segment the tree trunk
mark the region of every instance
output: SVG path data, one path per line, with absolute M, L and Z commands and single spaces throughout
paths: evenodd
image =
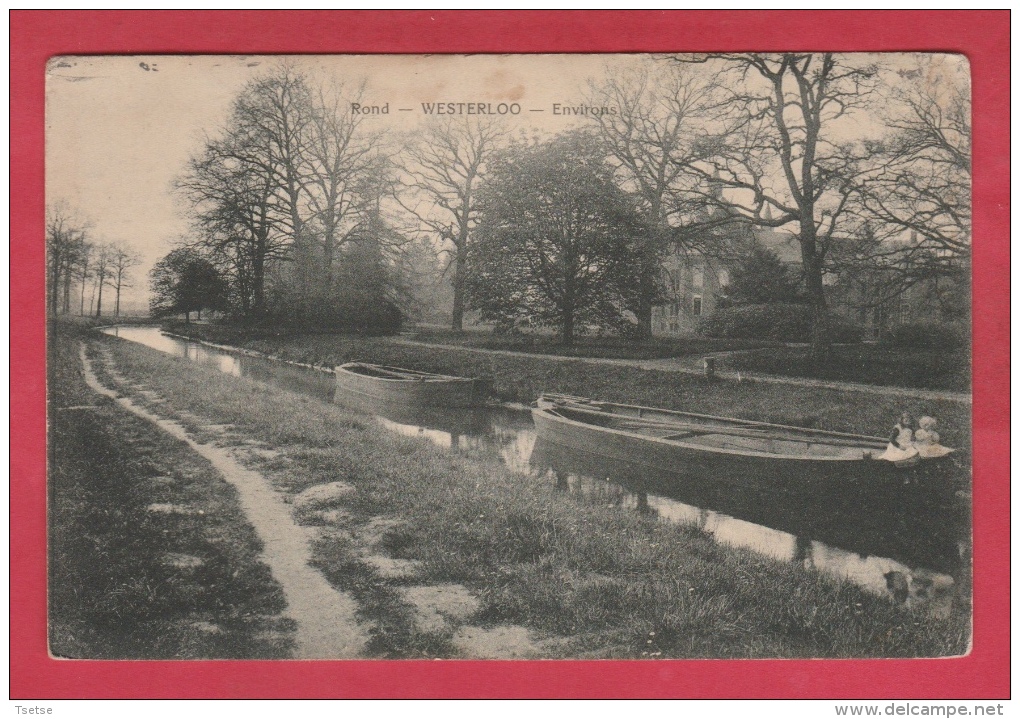
M 119 310 L 120 296 L 121 288 L 119 283 L 116 287 L 115 304 L 115 318 L 119 318 Z
M 562 323 L 561 338 L 563 344 L 569 346 L 573 344 L 574 336 L 574 316 L 572 311 L 565 311 L 564 314 Z
M 454 291 L 452 315 L 452 329 L 458 331 L 463 330 L 464 300 L 464 275 L 466 267 L 466 262 L 465 253 L 458 249 L 457 256 L 455 262 L 455 271 L 453 279 L 453 287 Z
M 575 286 L 568 275 L 565 284 L 561 309 L 562 324 L 561 329 L 561 338 L 563 344 L 569 346 L 573 344 L 575 329 L 575 319 L 576 301 Z
M 61 261 L 59 254 L 50 258 L 51 265 L 47 285 L 47 306 L 48 314 L 55 316 L 57 315 L 61 274 Z
M 252 266 L 252 281 L 253 289 L 252 314 L 257 318 L 262 318 L 265 312 L 265 296 L 264 292 L 265 274 L 265 263 L 264 240 L 260 240 L 260 246 L 256 251 Z
M 639 276 L 639 290 L 638 305 L 635 313 L 638 322 L 636 330 L 639 339 L 649 339 L 652 335 L 652 326 L 653 304 L 656 294 L 658 276 L 661 269 L 661 254 L 659 249 L 662 245 L 663 230 L 659 230 L 647 238 L 642 248 L 641 259 L 642 265 Z M 653 210 L 658 214 L 658 209 Z
M 824 290 L 821 258 L 818 258 L 813 221 L 802 223 L 801 238 L 802 260 L 804 271 L 805 288 L 812 307 L 812 329 L 810 354 L 813 361 L 822 362 L 829 358 L 831 351 L 828 329 L 828 312 Z
M 818 300 L 812 295 L 812 321 L 811 358 L 816 362 L 823 362 L 831 357 L 831 345 L 828 328 L 829 322 L 828 312 L 824 296 Z
M 65 273 L 63 295 L 63 314 L 70 314 L 70 306 L 71 298 L 70 300 L 71 282 L 72 281 L 70 269 L 69 267 Z
M 103 280 L 101 276 L 99 280 L 98 293 L 96 307 L 96 312 L 95 317 L 97 318 L 101 317 L 102 305 L 102 300 Z

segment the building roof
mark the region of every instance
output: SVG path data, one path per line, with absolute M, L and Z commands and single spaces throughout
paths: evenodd
M 752 232 L 755 238 L 760 244 L 776 254 L 783 263 L 800 263 L 802 259 L 800 244 L 796 236 L 786 230 L 764 227 L 753 227 Z

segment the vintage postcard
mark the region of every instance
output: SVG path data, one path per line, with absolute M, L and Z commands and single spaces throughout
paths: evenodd
M 971 75 L 966 57 L 951 53 L 57 56 L 46 74 L 46 308 L 49 321 L 49 655 L 67 659 L 825 659 L 961 657 L 971 649 Z

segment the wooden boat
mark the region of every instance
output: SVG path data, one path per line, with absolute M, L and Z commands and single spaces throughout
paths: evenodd
M 556 490 L 584 495 L 600 504 L 600 484 L 604 493 L 615 484 L 628 492 L 627 504 L 638 511 L 659 511 L 669 517 L 673 501 L 681 505 L 676 515 L 691 517 L 699 510 L 711 510 L 733 518 L 869 556 L 887 557 L 911 566 L 921 566 L 952 574 L 959 566 L 958 540 L 964 535 L 969 515 L 941 492 L 928 485 L 891 481 L 879 492 L 873 484 L 834 482 L 810 492 L 780 491 L 785 482 L 742 476 L 721 464 L 716 472 L 689 472 L 682 466 L 666 469 L 618 460 L 554 444 L 538 437 L 530 458 L 531 466 L 550 477 Z
M 838 478 L 856 483 L 886 482 L 894 477 L 911 482 L 910 467 L 931 468 L 946 458 L 920 458 L 916 453 L 905 459 L 899 455 L 896 462 L 885 458 L 888 442 L 883 438 L 598 401 L 566 395 L 543 394 L 531 410 L 539 439 L 615 460 L 635 463 L 662 470 L 677 470 L 696 475 L 715 476 L 725 471 L 737 482 L 773 487 L 777 478 L 787 479 L 787 488 L 799 489 L 813 485 L 820 489 L 832 489 L 829 480 Z
M 351 362 L 334 368 L 338 393 L 346 393 L 356 397 L 373 399 L 391 406 L 402 406 L 410 409 L 436 407 L 467 407 L 476 406 L 483 403 L 487 394 L 485 384 L 477 379 L 435 374 L 408 369 L 356 362 Z

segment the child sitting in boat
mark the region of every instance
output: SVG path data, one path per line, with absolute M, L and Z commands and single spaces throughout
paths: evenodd
M 893 429 L 887 449 L 879 458 L 899 464 L 916 463 L 919 452 L 914 445 L 914 422 L 910 413 L 904 412 Z
M 894 426 L 890 439 L 890 443 L 902 450 L 908 450 L 913 446 L 914 436 L 914 422 L 912 416 L 907 412 L 903 412 L 900 417 L 899 421 Z
M 939 457 L 949 453 L 950 450 L 940 445 L 940 436 L 936 430 L 937 422 L 935 418 L 928 416 L 920 418 L 918 423 L 919 427 L 915 433 L 913 442 L 916 449 L 921 457 Z

